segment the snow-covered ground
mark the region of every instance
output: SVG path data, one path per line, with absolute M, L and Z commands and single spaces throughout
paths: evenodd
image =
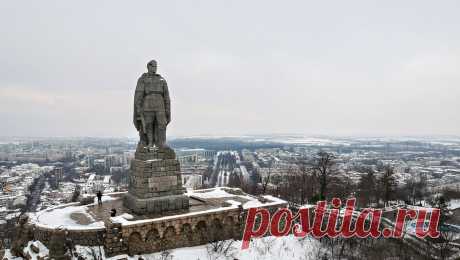
M 221 198 L 232 197 L 236 196 L 232 194 L 227 192 L 223 189 L 219 188 L 212 188 L 214 189 L 209 189 L 193 191 L 188 191 L 187 194 L 188 196 L 192 196 L 204 199 L 213 198 Z
M 69 206 L 63 208 L 55 209 L 48 211 L 39 212 L 38 214 L 32 217 L 32 221 L 37 224 L 52 228 L 58 228 L 58 227 L 74 229 L 83 228 L 104 228 L 104 222 L 94 222 L 94 218 L 87 212 L 88 208 L 85 206 Z M 72 216 L 74 214 L 81 214 L 85 216 L 89 220 L 93 222 L 93 223 L 83 225 L 78 223 Z
M 216 187 L 218 188 L 206 189 L 207 190 L 188 191 L 187 195 L 204 199 L 217 198 L 230 198 L 226 202 L 234 206 L 242 205 L 242 203 L 236 201 L 231 198 L 240 198 L 248 202 L 243 203 L 243 208 L 246 209 L 255 207 L 270 206 L 274 206 L 272 205 L 287 203 L 287 202 L 278 198 L 268 195 L 261 196 L 268 201 L 266 202 L 262 202 L 257 198 L 253 196 L 247 195 L 237 195 L 227 192 L 231 190 L 240 190 L 226 187 L 225 188 L 221 187 Z
M 70 229 L 76 229 L 99 228 L 104 228 L 104 223 L 101 221 L 96 222 L 92 216 L 88 212 L 88 206 L 81 206 L 77 203 L 73 203 L 66 206 L 60 206 L 41 211 L 30 215 L 32 222 L 38 225 L 44 226 L 52 228 L 56 228 L 60 227 Z M 75 217 L 77 214 L 84 218 L 92 223 L 88 224 L 79 224 Z M 103 202 L 113 200 L 117 198 L 105 195 L 101 198 Z M 95 198 L 93 205 L 97 204 L 97 198 Z
M 245 250 L 241 250 L 241 241 L 236 241 L 230 240 L 224 241 L 219 244 L 223 248 L 229 248 L 224 252 L 214 252 L 213 247 L 218 244 L 210 244 L 201 246 L 176 249 L 161 253 L 142 255 L 145 260 L 157 260 L 161 259 L 176 260 L 231 260 L 235 259 L 242 260 L 309 260 L 318 259 L 320 254 L 320 243 L 315 239 L 309 237 L 302 239 L 291 236 L 278 238 L 272 237 L 267 237 L 259 239 L 254 239 L 251 243 L 249 248 Z M 86 247 L 79 247 L 78 251 L 89 259 L 91 259 L 91 249 Z M 123 259 L 138 260 L 139 256 L 130 257 L 126 255 L 109 258 L 102 258 L 109 260 Z M 163 257 L 167 254 L 170 258 L 161 258 Z
M 309 237 L 300 239 L 293 236 L 287 236 L 285 237 L 266 237 L 252 240 L 249 249 L 241 250 L 241 241 L 226 240 L 221 242 L 194 247 L 180 248 L 158 253 L 141 255 L 143 259 L 148 260 L 229 260 L 237 259 L 240 260 L 308 260 L 321 259 L 321 255 L 320 244 L 318 240 Z M 105 257 L 102 247 L 87 247 L 77 246 L 75 251 L 86 260 L 94 260 L 93 255 L 101 256 L 100 260 L 116 260 L 121 259 L 134 260 L 138 260 L 140 256 L 138 255 L 130 257 L 126 255 L 121 255 L 108 258 Z M 48 249 L 40 244 L 40 254 L 33 254 L 32 257 L 41 256 L 48 253 Z M 21 260 L 23 258 L 13 258 L 7 249 L 6 255 L 8 259 Z M 30 244 L 33 242 L 29 242 L 29 246 L 24 251 L 30 251 Z M 216 253 L 215 248 L 221 248 Z
M 448 207 L 450 210 L 454 210 L 455 209 L 460 208 L 460 200 L 456 199 L 455 200 L 451 200 Z
M 29 241 L 27 245 L 24 249 L 23 251 L 24 255 L 28 256 L 30 260 L 34 260 L 43 259 L 49 255 L 49 252 L 48 248 L 39 241 Z M 16 257 L 12 256 L 9 250 L 6 250 L 5 254 L 3 258 L 3 259 L 14 260 L 22 260 L 24 259 L 20 257 Z M 37 252 L 36 252 L 31 248 L 34 247 L 39 251 Z
M 97 198 L 94 199 L 94 204 L 86 206 L 81 206 L 77 203 L 73 203 L 52 208 L 35 213 L 30 215 L 31 221 L 37 225 L 53 228 L 81 229 L 103 228 L 105 224 L 101 221 L 95 221 L 93 217 L 89 212 L 89 207 L 97 204 Z M 237 208 L 242 205 L 244 209 L 255 207 L 262 207 L 279 205 L 281 206 L 286 204 L 285 201 L 275 197 L 267 195 L 261 199 L 241 193 L 240 189 L 224 188 L 213 188 L 204 190 L 188 191 L 186 195 L 204 199 L 223 198 L 229 205 L 210 209 L 205 211 L 199 211 L 176 215 L 157 218 L 154 220 L 169 219 L 187 216 L 209 212 L 215 212 Z M 133 216 L 122 216 L 112 219 L 118 222 L 125 224 L 138 224 L 151 221 L 152 220 L 133 220 Z M 103 202 L 119 199 L 121 197 L 113 197 L 108 194 L 102 197 Z M 85 219 L 84 223 L 80 224 L 76 219 Z

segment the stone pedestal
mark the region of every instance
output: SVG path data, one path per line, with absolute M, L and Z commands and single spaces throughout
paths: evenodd
M 124 205 L 136 214 L 159 213 L 170 211 L 189 209 L 189 201 L 188 197 L 184 195 L 185 190 L 182 185 L 182 181 L 179 162 L 176 158 L 174 151 L 168 147 L 150 147 L 150 148 L 139 146 L 136 152 L 135 157 L 131 164 L 131 169 L 129 179 L 129 188 L 128 193 L 124 199 Z
M 116 223 L 112 222 L 112 218 L 105 222 L 106 232 L 104 242 L 104 249 L 106 256 L 112 257 L 113 256 L 119 255 L 125 253 L 128 249 L 126 244 L 123 240 L 122 228 L 122 224 L 120 223 Z

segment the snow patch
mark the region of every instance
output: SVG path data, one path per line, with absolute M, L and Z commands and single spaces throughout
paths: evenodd
M 276 238 L 271 236 L 252 240 L 249 248 L 245 250 L 241 250 L 241 241 L 227 240 L 219 243 L 225 243 L 226 252 L 214 252 L 215 243 L 193 247 L 180 248 L 158 253 L 132 256 L 124 255 L 120 255 L 109 258 L 104 258 L 103 248 L 93 247 L 87 247 L 77 246 L 76 251 L 86 259 L 92 259 L 92 251 L 99 255 L 101 251 L 102 260 L 114 260 L 118 259 L 137 260 L 141 255 L 143 259 L 150 260 L 164 259 L 173 260 L 182 260 L 186 259 L 191 260 L 208 260 L 227 259 L 250 260 L 274 259 L 293 260 L 313 260 L 318 259 L 320 252 L 320 242 L 312 237 L 298 238 L 290 236 Z M 164 257 L 169 253 L 169 258 Z
M 135 218 L 130 214 L 126 213 L 123 214 L 119 216 L 113 217 L 111 218 L 112 222 L 117 223 L 122 223 L 120 224 L 128 223 L 130 219 L 131 220 Z
M 214 188 L 216 189 L 206 190 L 194 191 L 190 191 L 186 194 L 189 196 L 192 196 L 204 199 L 215 198 L 222 198 L 229 197 L 233 197 L 236 195 L 231 194 L 220 188 Z
M 232 205 L 233 206 L 237 206 L 241 205 L 241 202 L 240 202 L 233 200 L 227 200 L 226 202 Z
M 23 251 L 25 255 L 29 255 L 30 256 L 30 260 L 34 260 L 43 259 L 44 257 L 49 255 L 49 251 L 48 248 L 39 241 L 29 241 L 27 245 L 27 247 L 25 247 Z M 32 246 L 39 249 L 39 251 L 40 252 L 36 253 L 31 249 Z
M 450 206 L 449 204 L 448 209 L 453 210 L 459 208 L 460 208 L 460 200 L 456 199 L 457 200 L 451 200 L 450 202 Z
M 55 209 L 48 211 L 44 211 L 39 214 L 36 218 L 37 224 L 45 225 L 46 227 L 55 228 L 61 227 L 77 229 L 82 228 L 103 228 L 104 224 L 102 221 L 96 222 L 92 216 L 87 212 L 88 208 L 85 206 L 69 206 L 63 208 Z M 77 223 L 78 222 L 71 217 L 72 214 L 82 214 L 94 223 L 91 223 L 86 225 Z

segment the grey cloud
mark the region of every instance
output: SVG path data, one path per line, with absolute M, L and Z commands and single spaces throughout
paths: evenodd
M 47 135 L 136 136 L 131 121 L 133 92 L 137 78 L 145 69 L 145 63 L 152 58 L 159 60 L 159 72 L 168 80 L 173 104 L 173 121 L 170 126 L 170 135 L 279 133 L 334 134 L 338 135 L 453 134 L 460 135 L 459 104 L 460 17 L 458 1 L 334 1 L 330 2 L 310 1 L 135 1 L 81 1 L 74 3 L 59 1 L 40 1 L 24 3 L 10 1 L 2 4 L 0 12 L 0 123 L 0 135 Z

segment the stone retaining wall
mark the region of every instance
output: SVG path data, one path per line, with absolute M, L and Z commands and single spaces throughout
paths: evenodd
M 242 223 L 242 219 L 244 212 L 238 209 L 229 209 L 221 211 L 168 219 L 154 219 L 131 224 L 109 223 L 107 226 L 107 231 L 105 243 L 105 251 L 108 256 L 112 256 L 122 253 L 134 254 L 145 253 L 151 253 L 181 247 L 195 246 L 205 244 L 216 240 L 237 239 L 241 239 Z
M 182 247 L 186 247 L 202 245 L 216 241 L 233 239 L 237 240 L 241 239 L 248 210 L 244 210 L 236 208 L 213 212 L 205 212 L 198 214 L 184 217 L 160 219 L 153 219 L 150 221 L 142 221 L 138 223 L 108 223 L 106 238 L 104 245 L 107 256 L 112 256 L 127 253 L 131 255 L 142 253 L 152 253 Z M 275 205 L 277 206 L 265 207 L 273 214 L 279 207 L 287 207 L 287 205 Z
M 239 240 L 242 238 L 242 234 L 247 214 L 247 209 L 230 207 L 181 215 L 152 219 L 133 221 L 122 221 L 118 218 L 111 218 L 105 223 L 105 227 L 99 228 L 77 229 L 64 229 L 66 241 L 55 241 L 51 238 L 54 238 L 58 229 L 43 226 L 31 223 L 28 223 L 26 228 L 31 236 L 30 239 L 38 240 L 47 246 L 56 242 L 61 244 L 61 247 L 65 247 L 77 245 L 86 246 L 103 246 L 107 256 L 113 256 L 123 254 L 130 254 L 128 255 L 152 253 L 176 248 L 202 245 L 216 241 L 232 239 Z M 271 206 L 263 206 L 273 213 L 280 207 L 288 207 L 283 203 Z
M 66 237 L 73 245 L 92 246 L 98 245 L 102 245 L 104 241 L 104 237 L 106 232 L 106 228 L 101 228 L 97 229 L 73 230 L 66 229 Z M 32 231 L 33 235 L 33 239 L 41 241 L 44 245 L 49 245 L 50 239 L 52 236 L 52 234 L 57 230 L 53 228 L 48 228 L 37 226 L 31 226 Z

